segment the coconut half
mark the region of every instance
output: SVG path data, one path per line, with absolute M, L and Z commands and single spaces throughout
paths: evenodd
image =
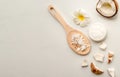
M 108 18 L 112 17 L 116 15 L 118 11 L 118 4 L 116 0 L 99 0 L 96 7 L 97 12 L 103 16 Z

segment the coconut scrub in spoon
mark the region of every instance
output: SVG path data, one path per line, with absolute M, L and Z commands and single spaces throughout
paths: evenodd
M 67 41 L 70 48 L 76 53 L 80 55 L 87 55 L 90 51 L 91 48 L 89 38 L 88 40 L 87 36 L 85 36 L 82 32 L 71 27 L 67 24 L 63 18 L 59 13 L 57 9 L 56 11 L 56 9 L 53 5 L 49 5 L 48 8 L 49 11 L 54 18 L 60 22 L 58 23 L 62 23 L 61 24 L 64 28 L 66 32 L 67 37 Z

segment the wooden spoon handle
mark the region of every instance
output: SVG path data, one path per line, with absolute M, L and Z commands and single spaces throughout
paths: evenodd
M 48 8 L 49 11 L 52 15 L 54 17 L 60 22 L 58 23 L 61 23 L 64 28 L 65 29 L 67 33 L 72 30 L 74 30 L 69 26 L 68 25 L 63 18 L 55 8 L 53 5 L 49 5 Z

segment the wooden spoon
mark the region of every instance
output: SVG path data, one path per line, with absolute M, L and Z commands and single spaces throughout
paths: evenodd
M 60 22 L 58 23 L 61 23 L 65 30 L 67 35 L 67 41 L 69 45 L 69 46 L 72 50 L 78 54 L 83 55 L 85 55 L 89 53 L 90 52 L 90 48 L 91 48 L 89 39 L 84 35 L 81 31 L 74 29 L 67 24 L 63 18 L 55 8 L 53 5 L 49 5 L 48 8 L 49 11 L 53 17 L 56 17 L 54 18 Z M 80 51 L 77 50 L 75 45 L 73 45 L 72 41 L 72 37 L 74 34 L 78 34 L 83 37 L 84 40 L 83 40 L 86 45 L 88 45 L 88 47 L 84 50 L 78 50 Z

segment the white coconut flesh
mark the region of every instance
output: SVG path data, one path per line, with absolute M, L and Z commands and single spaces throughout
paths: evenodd
M 102 0 L 98 3 L 97 8 L 97 9 L 99 12 L 100 13 L 105 16 L 110 17 L 108 16 L 113 16 L 115 14 L 117 9 L 116 10 L 116 6 L 114 2 L 114 1 L 111 0 L 107 1 L 102 1 Z

